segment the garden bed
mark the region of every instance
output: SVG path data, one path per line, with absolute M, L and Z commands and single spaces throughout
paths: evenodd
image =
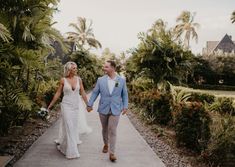
M 187 149 L 183 148 L 178 148 L 176 144 L 175 132 L 168 127 L 161 126 L 154 124 L 149 124 L 141 118 L 141 117 L 138 111 L 139 109 L 135 107 L 132 105 L 130 105 L 130 111 L 128 114 L 128 116 L 134 126 L 137 130 L 142 136 L 157 155 L 164 163 L 167 167 L 207 167 L 207 165 L 203 163 L 198 161 L 199 155 Z
M 4 136 L 5 137 L 0 137 L 0 156 L 13 156 L 13 159 L 5 166 L 9 167 L 13 166 L 15 162 L 21 158 L 22 156 L 28 149 L 45 131 L 59 118 L 60 112 L 56 111 L 58 112 L 51 112 L 50 117 L 47 121 L 40 118 L 32 118 L 25 122 L 23 126 L 21 127 L 14 127 L 10 129 L 8 135 Z

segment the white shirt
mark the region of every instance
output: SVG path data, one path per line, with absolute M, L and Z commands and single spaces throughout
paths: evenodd
M 115 76 L 112 80 L 108 75 L 108 86 L 109 92 L 111 95 L 115 86 L 117 76 L 116 78 Z

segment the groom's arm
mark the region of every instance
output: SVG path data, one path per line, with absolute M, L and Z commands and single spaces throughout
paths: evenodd
M 87 105 L 88 107 L 92 107 L 94 102 L 98 96 L 100 92 L 100 88 L 99 79 L 98 79 L 95 87 L 92 92 L 92 94 Z
M 125 109 L 129 108 L 128 107 L 128 94 L 127 89 L 126 80 L 124 80 L 124 85 L 122 91 L 122 98 L 124 110 Z

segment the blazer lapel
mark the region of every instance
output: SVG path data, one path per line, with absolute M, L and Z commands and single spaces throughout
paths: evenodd
M 111 95 L 113 95 L 118 88 L 118 87 L 120 84 L 120 79 L 118 75 L 116 76 L 115 85 Z M 116 86 L 116 81 L 118 84 L 117 88 Z

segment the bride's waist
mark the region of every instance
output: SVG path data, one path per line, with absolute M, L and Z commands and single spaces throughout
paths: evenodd
M 67 97 L 63 97 L 62 102 L 63 103 L 73 104 L 78 103 L 80 99 L 78 98 L 74 98 L 76 97 L 72 98 L 67 98 L 69 97 L 65 98 Z
M 76 109 L 74 108 L 80 108 L 79 103 L 77 102 L 66 101 L 62 101 L 61 104 L 62 107 L 66 107 L 67 109 L 67 107 L 72 108 Z

